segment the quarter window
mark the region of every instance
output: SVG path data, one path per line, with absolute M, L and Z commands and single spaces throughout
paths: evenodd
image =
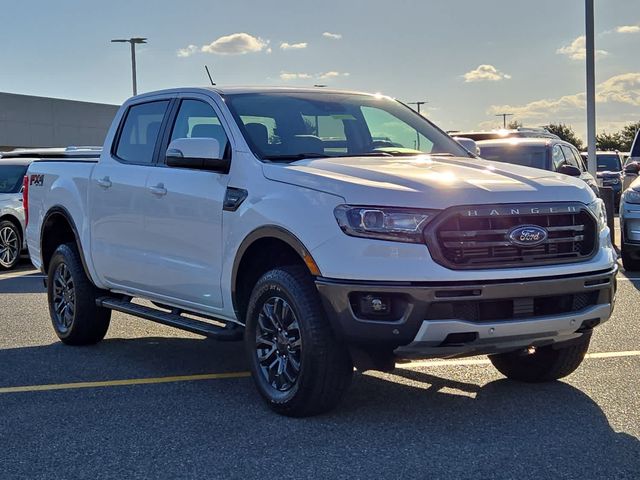
M 131 106 L 128 110 L 121 132 L 115 154 L 120 159 L 127 162 L 141 164 L 151 164 L 153 161 L 153 155 L 155 147 L 160 131 L 163 119 L 168 107 L 169 100 L 145 103 Z

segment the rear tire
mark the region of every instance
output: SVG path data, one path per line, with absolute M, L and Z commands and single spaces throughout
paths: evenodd
M 76 245 L 70 243 L 61 245 L 56 249 L 50 261 L 48 273 L 48 298 L 50 314 L 55 333 L 63 343 L 71 345 L 85 345 L 94 344 L 102 340 L 106 334 L 110 323 L 111 310 L 95 306 L 99 291 L 91 282 L 85 272 Z
M 295 417 L 309 416 L 329 411 L 337 405 L 349 386 L 353 373 L 353 365 L 346 346 L 337 340 L 326 317 L 314 284 L 306 268 L 294 266 L 275 269 L 264 274 L 256 284 L 250 297 L 246 319 L 245 346 L 252 375 L 260 394 L 272 409 L 279 414 Z
M 22 248 L 22 238 L 20 230 L 12 221 L 5 220 L 0 222 L 0 270 L 9 270 L 15 268 L 19 261 Z
M 511 379 L 531 383 L 547 382 L 565 377 L 574 372 L 582 362 L 588 349 L 591 336 L 589 332 L 578 339 L 567 342 L 567 347 L 560 344 L 538 348 L 534 353 L 529 354 L 524 350 L 489 356 L 490 361 L 499 372 Z

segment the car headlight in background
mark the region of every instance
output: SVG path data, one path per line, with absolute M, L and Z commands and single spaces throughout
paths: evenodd
M 640 191 L 639 191 L 632 189 L 627 189 L 623 194 L 622 200 L 626 203 L 633 204 L 640 204 Z
M 604 202 L 600 199 L 596 199 L 596 200 L 588 205 L 589 210 L 591 211 L 596 218 L 598 222 L 598 226 L 600 231 L 604 230 L 608 225 L 607 221 L 607 217 L 606 210 Z
M 604 178 L 603 180 L 603 184 L 606 185 L 616 185 L 620 183 L 620 179 L 615 177 L 610 177 L 612 178 Z
M 437 211 L 386 207 L 364 207 L 358 206 L 340 205 L 333 210 L 339 226 L 347 235 L 361 237 L 412 243 L 423 243 L 423 230 L 425 226 Z

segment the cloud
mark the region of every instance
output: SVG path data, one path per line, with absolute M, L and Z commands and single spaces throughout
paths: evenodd
M 618 33 L 624 34 L 629 33 L 640 33 L 640 25 L 629 25 L 625 26 L 618 26 L 615 31 Z
M 564 55 L 573 60 L 584 60 L 586 57 L 586 36 L 580 36 L 575 39 L 568 45 L 566 45 L 556 50 L 557 55 L 558 54 Z M 608 52 L 604 50 L 596 50 L 596 58 L 601 57 L 608 55 Z
M 336 40 L 342 39 L 342 34 L 328 32 L 324 32 L 322 35 L 323 37 L 331 39 Z
M 188 57 L 194 54 L 198 51 L 198 47 L 195 45 L 191 44 L 187 46 L 187 47 L 179 49 L 177 52 L 177 56 L 180 57 Z
M 341 77 L 346 77 L 350 76 L 350 73 L 346 72 L 329 71 L 324 73 L 318 74 L 318 78 L 324 80 L 332 78 Z
M 280 75 L 280 79 L 286 81 L 301 79 L 311 79 L 313 75 L 306 73 L 297 73 L 285 72 L 281 72 Z
M 211 53 L 221 55 L 238 55 L 256 52 L 260 52 L 267 47 L 269 42 L 246 33 L 235 33 L 229 35 L 220 37 L 210 44 L 201 47 L 201 52 Z
M 510 112 L 520 121 L 529 121 L 546 123 L 551 121 L 577 119 L 581 119 L 585 116 L 583 111 L 586 107 L 586 93 L 575 93 L 577 94 L 562 96 L 557 98 L 537 100 L 523 105 L 493 105 L 488 109 L 487 114 L 492 115 L 503 112 Z M 596 101 L 600 104 L 613 104 L 640 107 L 640 72 L 636 73 L 628 73 L 614 76 L 596 86 Z
M 596 98 L 599 103 L 617 103 L 631 105 L 636 107 L 640 107 L 640 73 L 627 73 L 612 77 L 598 85 L 596 88 Z
M 286 42 L 282 42 L 280 45 L 280 49 L 285 50 L 292 50 L 303 49 L 307 48 L 308 44 L 305 42 L 296 43 L 292 44 Z
M 280 79 L 286 81 L 302 79 L 306 80 L 311 79 L 325 80 L 338 78 L 339 77 L 347 77 L 351 74 L 347 72 L 328 71 L 326 72 L 313 74 L 307 73 L 280 72 Z
M 505 79 L 510 79 L 512 75 L 505 74 L 492 65 L 483 64 L 478 66 L 477 68 L 468 72 L 463 75 L 466 83 L 474 82 L 487 81 L 499 81 Z

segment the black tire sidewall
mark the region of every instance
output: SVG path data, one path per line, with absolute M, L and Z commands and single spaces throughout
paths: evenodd
M 76 321 L 77 315 L 77 307 L 74 311 L 74 317 L 71 325 L 65 333 L 60 330 L 56 320 L 56 315 L 54 311 L 53 298 L 54 279 L 55 273 L 59 266 L 64 263 L 70 272 L 74 288 L 77 288 L 77 281 L 74 269 L 70 263 L 73 261 L 64 249 L 59 247 L 53 255 L 49 264 L 47 279 L 47 287 L 48 303 L 53 327 L 57 336 L 62 340 L 66 339 L 72 335 Z
M 75 244 L 62 244 L 55 251 L 49 264 L 48 273 L 47 291 L 50 314 L 53 327 L 56 334 L 61 341 L 70 345 L 93 345 L 103 339 L 107 332 L 110 322 L 111 311 L 97 306 L 96 301 L 98 290 L 93 284 L 85 272 L 80 255 Z M 53 310 L 53 278 L 58 267 L 63 263 L 67 266 L 73 283 L 75 296 L 74 315 L 70 328 L 65 332 L 59 330 L 55 314 Z
M 265 280 L 266 276 L 258 282 L 252 295 L 248 310 L 245 334 L 245 344 L 250 364 L 250 369 L 259 391 L 266 400 L 275 405 L 284 405 L 292 401 L 298 393 L 306 373 L 310 368 L 306 347 L 311 348 L 311 341 L 308 337 L 306 324 L 296 295 L 289 291 L 285 286 L 273 279 Z M 259 364 L 255 348 L 255 342 L 258 317 L 263 305 L 274 296 L 279 296 L 288 302 L 298 320 L 302 340 L 301 353 L 301 368 L 297 380 L 291 389 L 281 392 L 273 388 L 264 377 Z

